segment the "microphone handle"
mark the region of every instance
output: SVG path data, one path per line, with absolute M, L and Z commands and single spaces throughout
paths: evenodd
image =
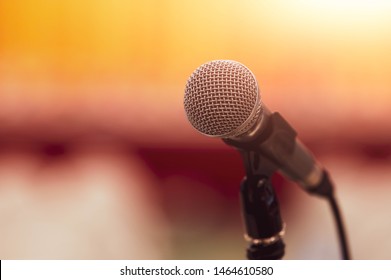
M 264 174 L 265 170 L 272 169 L 279 171 L 288 178 L 298 183 L 304 189 L 309 192 L 314 192 L 322 179 L 324 169 L 314 158 L 312 154 L 299 140 L 296 132 L 289 124 L 278 112 L 267 115 L 267 120 L 259 130 L 251 137 L 247 137 L 242 141 L 238 138 L 234 139 L 226 138 L 222 140 L 227 144 L 236 147 L 242 153 L 256 153 L 262 162 L 258 164 L 245 164 L 246 173 Z

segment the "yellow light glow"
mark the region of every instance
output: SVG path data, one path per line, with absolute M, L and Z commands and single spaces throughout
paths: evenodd
M 75 98 L 82 96 L 127 96 L 138 109 L 137 102 L 156 100 L 169 103 L 178 98 L 178 90 L 182 89 L 189 74 L 198 66 L 208 60 L 228 58 L 238 60 L 250 67 L 259 78 L 263 90 L 274 93 L 271 98 L 281 99 L 277 93 L 294 94 L 305 100 L 310 94 L 328 94 L 332 101 L 349 103 L 351 99 L 365 103 L 375 95 L 385 100 L 389 99 L 391 59 L 391 16 L 391 1 L 385 1 L 322 0 L 310 1 L 203 1 L 127 1 L 79 0 L 59 1 L 27 0 L 22 3 L 10 1 L 0 1 L 0 88 L 2 94 L 41 97 L 46 99 L 54 95 L 53 102 L 60 96 Z

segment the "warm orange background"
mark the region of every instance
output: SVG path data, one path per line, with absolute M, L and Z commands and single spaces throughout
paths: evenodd
M 241 62 L 250 68 L 258 78 L 263 100 L 271 110 L 281 112 L 298 131 L 302 139 L 321 156 L 334 163 L 330 168 L 341 175 L 351 174 L 352 185 L 372 185 L 371 177 L 379 179 L 374 185 L 386 185 L 390 165 L 391 113 L 391 1 L 320 0 L 312 1 L 179 1 L 72 0 L 64 1 L 26 0 L 22 1 L 1 0 L 0 5 L 0 138 L 2 147 L 4 168 L 17 157 L 15 170 L 30 170 L 25 165 L 31 158 L 23 159 L 30 151 L 28 147 L 54 142 L 101 146 L 129 145 L 131 150 L 137 150 L 141 147 L 155 149 L 180 149 L 202 151 L 221 147 L 221 142 L 198 134 L 187 122 L 183 109 L 183 92 L 186 80 L 193 70 L 204 62 L 215 59 L 233 59 Z M 380 252 L 362 247 L 358 250 L 360 258 L 384 258 L 391 257 L 385 250 Z M 113 160 L 112 152 L 107 152 L 110 156 L 97 157 L 102 161 L 114 162 L 108 170 L 122 170 L 124 163 Z M 131 258 L 145 255 L 107 255 L 103 254 L 79 255 L 83 257 Z M 368 171 L 368 166 L 374 159 L 382 172 L 378 175 Z M 164 153 L 167 157 L 154 169 L 148 171 L 153 179 L 170 156 Z M 346 202 L 353 210 L 347 210 L 352 221 L 361 199 L 355 204 Z M 135 166 L 128 175 L 113 173 L 112 178 L 140 175 Z M 2 190 L 9 189 L 18 184 L 11 180 L 2 183 Z M 362 236 L 353 241 L 358 247 L 368 236 Z M 291 257 L 308 258 L 314 255 L 302 253 Z M 32 171 L 25 174 L 27 189 L 29 184 Z M 388 224 L 374 232 L 389 232 Z M 182 183 L 174 180 L 164 184 L 178 186 Z M 347 186 L 344 198 L 353 198 Z M 85 174 L 89 179 L 96 172 L 92 169 Z M 173 254 L 164 257 L 182 258 L 183 254 Z M 19 257 L 24 255 L 10 254 L 3 257 Z M 386 197 L 385 192 L 370 193 Z M 241 253 L 228 256 L 238 259 Z M 326 259 L 335 256 L 325 252 Z M 40 176 L 53 176 L 51 171 Z M 78 150 L 76 154 L 83 158 L 84 154 Z M 84 164 L 89 168 L 91 163 L 88 159 Z M 124 178 L 118 185 L 126 185 Z M 74 178 L 70 170 L 67 177 Z M 361 198 L 369 196 L 365 191 Z M 141 166 L 145 160 L 141 155 Z M 94 184 L 87 180 L 86 185 Z M 210 256 L 200 254 L 201 258 Z
M 189 133 L 188 126 L 182 119 L 182 94 L 186 79 L 197 66 L 211 59 L 235 59 L 247 65 L 258 77 L 264 99 L 271 109 L 278 109 L 298 123 L 305 119 L 304 127 L 328 129 L 327 133 L 335 133 L 334 123 L 343 124 L 343 130 L 361 137 L 365 135 L 360 128 L 350 126 L 351 121 L 374 128 L 387 126 L 388 110 L 391 98 L 389 72 L 391 65 L 391 4 L 385 1 L 160 1 L 48 1 L 0 1 L 0 73 L 1 109 L 0 118 L 17 126 L 27 122 L 37 122 L 66 113 L 75 122 L 90 121 L 100 123 L 105 128 L 159 134 L 163 139 L 170 136 L 160 129 L 162 122 L 171 122 L 179 134 Z M 380 133 L 389 135 L 387 130 Z M 183 135 L 175 135 L 176 140 Z

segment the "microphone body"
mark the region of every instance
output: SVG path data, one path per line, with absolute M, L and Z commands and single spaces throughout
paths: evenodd
M 245 134 L 235 137 L 222 139 L 227 144 L 233 146 L 241 150 L 251 151 L 257 153 L 261 156 L 258 160 L 263 161 L 268 160 L 265 164 L 259 163 L 254 166 L 245 165 L 247 173 L 261 174 L 270 176 L 273 170 L 279 170 L 283 175 L 291 180 L 295 181 L 307 191 L 313 191 L 319 184 L 322 180 L 324 171 L 320 164 L 314 158 L 312 154 L 297 137 L 297 133 L 279 113 L 270 113 L 269 109 L 264 108 L 262 119 L 258 120 L 254 128 Z
M 247 174 L 252 173 L 255 166 L 262 166 L 265 171 L 279 171 L 288 178 L 297 182 L 301 187 L 310 192 L 315 192 L 324 177 L 325 171 L 305 146 L 297 138 L 297 132 L 277 113 L 271 113 L 265 105 L 261 103 L 261 98 L 257 81 L 253 73 L 245 66 L 237 62 L 229 60 L 215 60 L 204 64 L 195 70 L 188 80 L 185 91 L 184 105 L 187 117 L 190 123 L 201 133 L 211 137 L 222 138 L 224 142 L 241 150 L 245 150 L 252 153 L 258 153 L 267 164 L 259 163 L 254 166 L 245 163 Z
M 320 195 L 330 201 L 337 226 L 343 258 L 349 259 L 349 252 L 341 216 L 333 192 L 333 185 L 326 170 L 317 162 L 312 154 L 297 137 L 297 133 L 279 113 L 272 113 L 262 104 L 258 84 L 254 75 L 248 68 L 237 62 L 229 60 L 215 60 L 202 65 L 194 71 L 187 81 L 185 92 L 184 105 L 187 117 L 192 126 L 206 136 L 221 138 L 225 143 L 238 149 L 242 156 L 245 168 L 246 174 L 241 186 L 241 199 L 248 240 L 252 243 L 246 252 L 249 259 L 281 258 L 284 253 L 284 244 L 281 239 L 284 229 L 278 206 L 278 202 L 270 182 L 270 177 L 274 172 L 279 171 L 288 178 L 296 182 L 305 190 L 311 194 Z

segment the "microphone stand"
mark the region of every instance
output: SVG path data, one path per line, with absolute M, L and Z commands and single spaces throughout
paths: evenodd
M 247 249 L 247 258 L 263 260 L 270 259 L 281 259 L 284 255 L 285 245 L 282 239 L 284 232 L 284 224 L 281 218 L 278 201 L 270 180 L 271 176 L 279 169 L 278 163 L 272 160 L 273 157 L 264 156 L 265 151 L 276 149 L 275 144 L 284 142 L 290 149 L 294 147 L 296 133 L 290 126 L 277 112 L 270 116 L 270 121 L 264 132 L 255 139 L 249 142 L 242 142 L 227 138 L 223 139 L 225 143 L 238 149 L 242 156 L 246 174 L 245 178 L 242 180 L 240 193 L 243 218 L 246 230 L 245 238 L 249 241 L 250 245 Z
M 265 130 L 265 133 L 260 135 L 261 138 L 253 140 L 249 142 L 242 142 L 227 138 L 223 139 L 225 143 L 237 148 L 241 154 L 243 159 L 246 175 L 241 184 L 241 194 L 242 212 L 247 234 L 246 238 L 250 243 L 247 253 L 247 259 L 279 259 L 283 257 L 285 245 L 282 240 L 282 236 L 284 232 L 284 227 L 280 215 L 279 207 L 276 195 L 270 181 L 271 176 L 279 169 L 278 162 L 281 155 L 292 153 L 296 137 L 296 133 L 293 129 L 278 113 L 273 113 L 268 126 Z M 349 248 L 341 214 L 333 191 L 334 187 L 327 171 L 323 170 L 321 182 L 313 188 L 306 190 L 310 193 L 326 199 L 330 204 L 336 225 L 342 254 L 342 258 L 346 260 L 350 259 Z M 290 178 L 294 180 L 298 178 Z
M 278 201 L 269 177 L 255 176 L 250 178 L 246 178 L 242 181 L 240 194 L 244 221 L 247 233 L 245 237 L 249 243 L 247 250 L 247 258 L 251 260 L 272 260 L 281 259 L 284 255 L 285 244 L 282 239 L 284 231 L 284 226 L 280 214 Z
M 243 218 L 246 230 L 245 239 L 250 242 L 247 251 L 247 258 L 251 260 L 273 260 L 280 259 L 284 256 L 285 250 L 285 245 L 282 239 L 284 232 L 284 225 L 281 218 L 278 200 L 270 179 L 275 170 L 275 166 L 271 162 L 264 158 L 261 159 L 258 153 L 251 151 L 241 150 L 247 173 L 241 183 L 240 194 Z
M 255 151 L 240 150 L 243 158 L 246 171 L 246 175 L 242 181 L 240 190 L 240 194 L 243 218 L 246 230 L 245 238 L 250 244 L 247 250 L 247 258 L 250 260 L 272 260 L 281 259 L 284 255 L 285 244 L 282 239 L 285 226 L 281 218 L 278 200 L 270 180 L 271 176 L 276 170 L 276 166 L 266 158 L 261 156 Z M 323 172 L 322 180 L 316 188 L 310 191 L 313 194 L 325 198 L 330 204 L 337 228 L 338 236 L 342 254 L 342 259 L 349 260 L 350 256 L 346 235 L 340 211 L 333 192 L 333 185 L 327 172 Z

